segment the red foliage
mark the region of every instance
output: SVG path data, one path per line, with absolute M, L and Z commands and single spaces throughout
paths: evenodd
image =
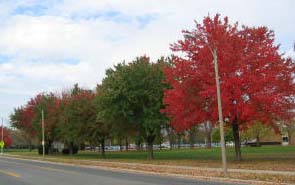
M 34 118 L 35 114 L 33 108 L 34 107 L 21 107 L 19 110 L 19 116 L 18 118 L 19 126 L 17 127 L 22 128 L 30 132 L 30 133 L 33 137 L 35 134 L 34 129 L 33 131 L 32 121 Z
M 173 52 L 177 53 L 181 52 L 181 57 L 173 57 L 173 65 L 165 70 L 167 81 L 173 87 L 165 92 L 164 103 L 168 106 L 162 111 L 172 118 L 171 125 L 177 130 L 184 130 L 189 128 L 194 125 L 209 119 L 213 123 L 217 123 L 217 107 L 215 77 L 212 52 L 215 48 L 217 51 L 219 67 L 222 99 L 223 112 L 224 117 L 229 117 L 231 122 L 236 119 L 241 128 L 246 127 L 249 122 L 257 120 L 275 127 L 274 121 L 284 119 L 282 120 L 290 119 L 290 109 L 294 108 L 294 103 L 292 99 L 295 94 L 294 76 L 295 64 L 289 59 L 284 59 L 279 53 L 279 47 L 274 44 L 274 33 L 265 27 L 243 27 L 239 30 L 237 23 L 233 25 L 229 25 L 227 17 L 221 20 L 219 14 L 213 18 L 205 17 L 202 24 L 196 24 L 196 29 L 189 31 L 183 31 L 184 39 L 170 46 Z
M 20 111 L 20 115 L 19 122 L 21 125 L 20 127 L 25 129 L 31 136 L 35 136 L 36 134 L 36 132 L 32 124 L 33 121 L 35 117 L 38 112 L 36 111 L 39 111 L 38 108 L 40 105 L 44 96 L 43 94 L 39 94 L 35 97 L 30 99 L 26 105 L 27 106 L 21 107 Z
M 91 102 L 94 99 L 95 95 L 92 91 L 80 89 L 77 93 L 73 94 L 63 93 L 61 99 L 60 98 L 58 102 L 57 102 L 59 107 L 60 105 L 61 107 L 61 104 L 65 105 L 69 105 L 74 102 L 77 101 L 87 101 Z
M 20 124 L 16 127 L 23 129 L 32 136 L 35 136 L 37 132 L 36 130 L 37 128 L 33 125 L 33 121 L 35 120 L 37 115 L 39 115 L 41 121 L 41 110 L 43 109 L 46 114 L 55 110 L 57 110 L 57 103 L 54 102 L 58 100 L 57 99 L 54 95 L 50 94 L 48 95 L 40 94 L 39 94 L 33 98 L 30 99 L 25 106 L 18 109 L 19 113 L 18 118 L 18 124 Z M 48 128 L 47 129 L 52 127 L 52 121 L 50 121 L 50 119 L 44 121 L 46 121 L 45 127 Z M 48 116 L 48 118 L 51 118 L 51 117 Z

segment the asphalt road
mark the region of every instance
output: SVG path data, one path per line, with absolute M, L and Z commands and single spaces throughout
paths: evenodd
M 45 163 L 32 161 L 6 158 L 0 156 L 0 185 L 151 185 L 202 185 L 225 184 L 224 182 L 222 183 L 203 181 L 180 178 L 168 177 L 161 176 L 140 174 L 138 173 L 121 172 L 97 169 L 56 164 Z

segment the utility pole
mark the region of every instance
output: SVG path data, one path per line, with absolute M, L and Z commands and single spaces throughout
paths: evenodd
M 42 116 L 42 140 L 43 154 L 43 160 L 45 157 L 45 145 L 44 134 L 45 136 L 44 131 L 44 111 L 42 108 L 41 112 Z
M 226 152 L 225 148 L 224 131 L 224 126 L 222 110 L 221 96 L 220 87 L 219 74 L 218 67 L 217 54 L 217 50 L 218 49 L 214 48 L 213 53 L 213 57 L 215 72 L 216 87 L 217 93 L 218 112 L 219 119 L 220 133 L 220 138 L 222 157 L 223 171 L 224 175 L 228 176 L 227 175 L 227 167 Z
M 227 170 L 227 166 L 226 151 L 225 147 L 224 130 L 224 126 L 222 110 L 221 94 L 219 77 L 218 64 L 217 49 L 214 45 L 213 48 L 207 41 L 207 45 L 211 52 L 213 57 L 214 66 L 215 72 L 216 88 L 217 94 L 218 112 L 219 121 L 220 131 L 220 142 L 221 146 L 222 160 L 223 172 L 226 177 L 228 175 Z M 195 36 L 186 35 L 187 37 L 191 37 L 193 38 Z M 206 40 L 205 41 L 206 43 Z
M 2 131 L 1 138 L 2 142 L 4 138 L 3 133 L 4 135 L 3 122 L 3 116 L 2 119 Z

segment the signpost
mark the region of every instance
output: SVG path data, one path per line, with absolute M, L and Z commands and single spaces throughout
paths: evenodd
M 3 116 L 2 119 L 2 127 L 1 138 L 0 145 L 1 151 L 1 155 L 3 155 L 3 150 L 5 145 L 4 140 L 4 134 L 3 121 Z
M 5 144 L 3 140 L 0 141 L 1 155 L 3 155 L 3 151 Z

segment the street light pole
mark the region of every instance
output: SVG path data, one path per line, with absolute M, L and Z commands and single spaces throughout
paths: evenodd
M 213 58 L 215 72 L 216 88 L 217 94 L 218 112 L 219 121 L 220 131 L 220 140 L 222 156 L 222 160 L 223 172 L 226 177 L 227 175 L 227 166 L 226 151 L 225 147 L 224 130 L 224 126 L 222 110 L 221 95 L 220 84 L 219 77 L 217 53 L 217 49 L 214 45 L 212 48 L 206 39 L 205 38 L 205 42 L 212 54 Z M 186 37 L 189 37 L 194 38 L 194 36 L 186 35 Z
M 43 154 L 43 158 L 45 158 L 45 144 L 44 135 L 45 137 L 44 128 L 44 111 L 42 108 L 41 112 L 42 116 L 42 140 Z
M 225 148 L 224 131 L 224 126 L 222 110 L 221 99 L 220 85 L 219 76 L 218 66 L 217 55 L 217 50 L 218 49 L 214 48 L 213 53 L 213 57 L 215 72 L 216 87 L 217 93 L 218 112 L 219 119 L 220 133 L 220 139 L 222 155 L 222 159 L 223 169 L 224 175 L 227 175 L 227 167 L 226 152 Z
M 2 130 L 1 139 L 3 142 L 4 136 L 3 133 L 4 135 L 3 122 L 3 116 L 2 118 Z

